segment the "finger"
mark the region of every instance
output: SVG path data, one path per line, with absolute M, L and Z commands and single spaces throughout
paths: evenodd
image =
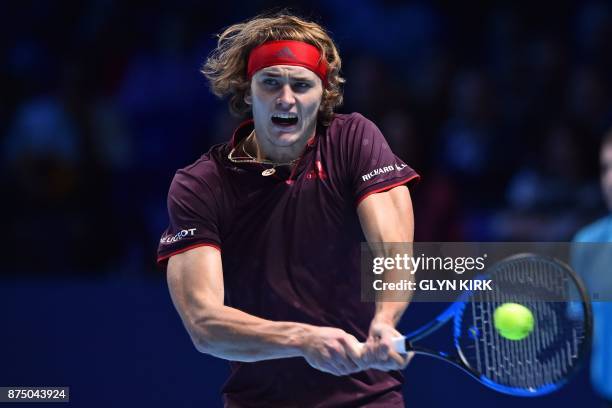
M 371 349 L 373 349 L 379 342 L 380 341 L 371 336 L 369 336 L 364 344 L 367 347 Z
M 370 347 L 365 343 L 363 343 L 360 347 L 358 360 L 354 360 L 360 365 L 360 367 L 362 370 L 370 368 L 370 365 L 373 360 L 372 358 L 371 351 Z
M 376 341 L 380 340 L 380 339 L 382 336 L 382 334 L 380 330 L 375 329 L 370 332 L 369 337 Z
M 355 339 L 355 343 L 348 343 L 344 346 L 342 357 L 344 358 L 343 362 L 348 370 L 348 374 L 356 372 L 361 371 L 360 360 L 361 348 L 358 342 L 357 343 Z
M 345 363 L 339 360 L 338 361 L 334 361 L 332 364 L 334 367 L 337 374 L 337 375 L 342 376 L 348 374 L 350 370 L 348 368 L 345 364 Z
M 320 359 L 317 364 L 319 370 L 335 376 L 339 376 L 343 375 L 343 369 L 339 366 L 335 362 L 332 355 L 324 359 Z
M 324 349 L 314 361 L 311 365 L 315 368 L 326 373 L 338 376 L 341 375 L 341 369 L 334 364 L 334 360 L 333 351 L 327 350 L 329 349 Z
M 379 343 L 380 339 L 379 337 L 369 336 L 367 339 L 365 344 L 370 347 L 372 348 Z
M 317 361 L 310 365 L 314 368 L 318 370 L 332 375 L 336 375 L 336 371 L 335 370 L 331 365 L 324 361 Z
M 400 370 L 406 367 L 409 361 L 409 356 L 406 354 L 400 354 L 393 350 L 391 350 L 388 355 L 389 356 L 388 363 L 389 361 L 389 366 L 391 369 Z
M 328 364 L 325 364 L 323 371 L 335 376 L 341 376 L 343 375 L 340 369 L 334 365 L 330 363 L 326 363 Z
M 370 364 L 369 368 L 381 371 L 386 371 L 384 372 L 391 370 L 387 367 L 386 363 L 382 363 L 377 361 L 374 361 L 374 362 Z
M 376 345 L 374 350 L 372 350 L 371 359 L 369 362 L 369 366 L 383 371 L 398 370 L 404 368 L 408 362 L 408 356 L 400 354 L 382 342 L 380 344 Z
M 388 355 L 389 355 L 389 359 L 395 363 L 398 367 L 398 368 L 402 366 L 405 363 L 406 357 L 401 355 L 395 351 L 391 350 Z
M 386 350 L 382 345 L 379 339 L 369 338 L 365 348 L 363 359 L 370 368 L 374 368 L 378 369 L 383 370 L 386 363 L 387 358 L 388 358 Z
M 374 351 L 371 347 L 366 347 L 363 352 L 362 357 L 362 362 L 365 367 L 365 368 L 369 369 L 370 368 L 376 368 L 374 367 L 378 362 L 378 360 Z
M 343 340 L 344 347 L 344 351 L 347 359 L 347 363 L 352 372 L 361 371 L 363 365 L 362 356 L 366 348 L 363 344 L 358 341 L 353 335 Z
M 414 352 L 409 352 L 405 354 L 399 354 L 402 355 L 404 358 L 404 364 L 402 368 L 403 369 L 407 367 L 407 366 L 411 361 L 415 354 Z
M 367 367 L 366 363 L 364 359 L 364 354 L 366 351 L 366 346 L 359 343 L 355 344 L 349 343 L 346 347 L 346 351 L 347 355 L 350 360 L 355 366 L 355 371 L 360 371 Z
M 331 354 L 331 358 L 330 362 L 337 370 L 340 375 L 345 375 L 351 372 L 352 364 L 349 364 L 350 359 L 348 357 L 343 347 L 338 348 L 340 349 L 332 349 Z
M 367 349 L 364 353 L 362 358 L 366 367 L 363 369 L 375 369 L 383 371 L 388 371 L 392 368 L 388 366 L 390 362 L 383 360 L 379 359 L 375 350 Z
M 354 360 L 351 356 L 351 355 L 347 353 L 347 359 L 345 362 L 345 364 L 348 370 L 348 374 L 357 372 L 362 370 L 359 359 Z
M 390 351 L 391 349 L 389 345 L 385 342 L 380 341 L 375 347 L 375 353 L 378 360 L 384 361 L 388 360 Z
M 410 362 L 414 356 L 414 352 L 409 352 L 402 354 L 401 352 L 400 355 L 403 358 L 404 362 L 404 366 L 401 368 L 405 368 Z
M 366 348 L 365 344 L 364 344 L 357 342 L 349 342 L 345 344 L 344 348 L 347 355 L 351 360 L 356 361 L 361 359 L 364 352 Z

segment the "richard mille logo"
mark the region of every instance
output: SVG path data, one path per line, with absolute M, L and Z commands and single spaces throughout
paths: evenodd
M 401 171 L 408 166 L 405 164 L 398 165 L 396 162 L 394 165 L 390 165 L 379 168 L 361 176 L 363 181 L 367 181 L 376 176 L 390 172 L 395 170 L 396 171 Z

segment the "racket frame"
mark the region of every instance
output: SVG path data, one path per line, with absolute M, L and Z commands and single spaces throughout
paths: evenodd
M 470 366 L 462 352 L 458 340 L 463 313 L 472 291 L 463 291 L 455 302 L 431 321 L 404 336 L 392 339 L 396 351 L 403 353 L 411 352 L 436 358 L 447 362 L 461 369 L 472 377 L 486 386 L 499 392 L 515 396 L 534 397 L 548 394 L 562 387 L 574 376 L 584 361 L 590 353 L 593 326 L 592 317 L 592 307 L 588 293 L 582 281 L 571 267 L 564 262 L 552 257 L 530 253 L 519 253 L 503 259 L 495 264 L 492 269 L 502 263 L 507 263 L 530 257 L 535 257 L 558 264 L 562 267 L 575 284 L 579 292 L 584 313 L 585 340 L 579 346 L 580 360 L 572 370 L 570 374 L 558 382 L 534 389 L 528 389 L 516 387 L 511 387 L 496 383 Z M 419 346 L 414 344 L 447 324 L 453 318 L 453 341 L 455 349 L 455 355 L 442 351 L 437 351 Z M 490 274 L 485 273 L 474 278 L 482 279 Z

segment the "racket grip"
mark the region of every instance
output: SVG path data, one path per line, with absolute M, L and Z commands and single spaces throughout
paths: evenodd
M 394 348 L 398 353 L 403 354 L 407 353 L 406 346 L 406 339 L 404 336 L 400 336 L 392 339 L 392 343 Z
M 400 337 L 396 337 L 391 340 L 392 344 L 393 347 L 395 351 L 401 354 L 403 354 L 407 353 L 406 344 L 406 338 L 403 336 L 398 336 Z M 360 346 L 363 347 L 365 346 L 365 343 L 360 343 Z

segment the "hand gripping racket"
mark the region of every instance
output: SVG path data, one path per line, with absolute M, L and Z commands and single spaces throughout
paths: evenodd
M 460 368 L 485 385 L 499 392 L 519 396 L 537 396 L 550 393 L 562 387 L 570 378 L 590 350 L 592 326 L 592 315 L 590 301 L 583 285 L 573 270 L 562 262 L 552 258 L 531 254 L 518 254 L 500 261 L 479 278 L 492 280 L 492 291 L 463 292 L 459 299 L 435 319 L 415 331 L 393 341 L 396 350 L 401 353 L 412 352 L 442 359 Z M 510 340 L 501 336 L 494 327 L 493 314 L 498 306 L 509 302 L 523 305 L 532 312 L 535 324 L 532 332 L 523 340 Z M 448 351 L 437 351 L 420 344 L 421 340 L 447 324 L 451 325 L 453 348 Z

